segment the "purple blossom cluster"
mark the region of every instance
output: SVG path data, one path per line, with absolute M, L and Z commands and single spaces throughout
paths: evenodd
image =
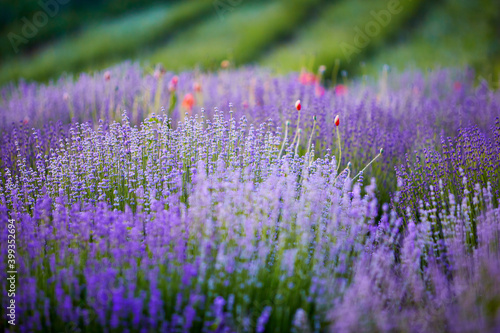
M 473 203 L 455 203 L 453 194 L 449 194 L 450 210 L 445 212 L 421 202 L 415 213 L 419 214 L 419 221 L 409 216 L 405 229 L 400 228 L 402 220 L 396 220 L 397 224 L 389 223 L 381 219 L 373 242 L 367 242 L 367 252 L 359 255 L 350 286 L 342 296 L 336 300 L 331 312 L 332 332 L 380 331 L 385 332 L 498 332 L 500 327 L 500 211 L 498 201 L 494 202 L 491 187 L 481 188 L 479 183 L 471 194 L 465 188 L 461 194 L 465 197 L 471 196 Z M 477 237 L 474 244 L 470 245 L 472 223 Z M 480 213 L 473 217 L 470 206 L 476 209 L 481 207 Z
M 244 115 L 250 123 L 262 123 L 271 118 L 274 125 L 283 131 L 286 122 L 290 121 L 292 131 L 302 127 L 306 138 L 313 124 L 313 115 L 317 118 L 318 129 L 312 139 L 320 154 L 328 148 L 335 149 L 336 142 L 334 117 L 340 115 L 344 148 L 343 163 L 350 161 L 357 168 L 363 167 L 382 146 L 386 153 L 370 172 L 385 186 L 396 181 L 386 178 L 392 175 L 393 166 L 404 163 L 405 153 L 436 144 L 436 135 L 454 136 L 459 127 L 475 125 L 485 132 L 493 120 L 500 115 L 500 94 L 483 83 L 476 87 L 474 83 L 474 74 L 470 71 L 441 70 L 424 74 L 419 72 L 405 72 L 401 74 L 384 74 L 380 80 L 355 82 L 346 86 L 325 89 L 320 85 L 324 78 L 315 78 L 316 85 L 301 79 L 302 75 L 292 73 L 286 76 L 277 76 L 258 68 L 234 70 L 222 70 L 216 73 L 184 72 L 177 75 L 157 70 L 153 72 L 144 71 L 139 65 L 126 63 L 106 71 L 93 74 L 81 74 L 78 78 L 64 77 L 55 82 L 44 84 L 22 82 L 3 87 L 0 91 L 0 125 L 5 133 L 1 140 L 1 166 L 10 168 L 17 153 L 16 140 L 20 146 L 22 154 L 34 159 L 32 129 L 37 131 L 38 144 L 47 151 L 61 139 L 70 137 L 67 124 L 71 122 L 92 122 L 94 129 L 102 119 L 107 124 L 120 120 L 123 110 L 127 110 L 132 125 L 138 125 L 146 118 L 164 107 L 174 126 L 188 114 L 201 114 L 201 108 L 205 108 L 207 117 L 213 117 L 215 107 L 226 111 L 230 102 L 233 106 L 234 116 L 238 119 Z M 293 106 L 297 98 L 302 100 L 301 122 L 297 123 L 299 115 Z M 305 152 L 306 139 L 299 144 Z
M 168 331 L 290 331 L 295 313 L 302 311 L 306 320 L 319 329 L 327 326 L 326 316 L 335 294 L 349 284 L 353 262 L 363 250 L 364 240 L 376 224 L 378 209 L 374 183 L 364 189 L 367 194 L 362 196 L 360 183 L 352 186 L 345 168 L 339 174 L 335 157 L 314 158 L 314 147 L 304 156 L 295 155 L 293 144 L 288 145 L 283 156 L 279 156 L 280 138 L 265 123 L 257 128 L 217 112 L 212 120 L 194 117 L 172 129 L 169 118 L 156 115 L 146 120 L 141 128 L 132 127 L 125 115 L 122 123 L 113 123 L 106 129 L 101 125 L 94 130 L 84 123 L 70 129 L 71 138 L 45 156 L 38 154 L 34 168 L 17 159 L 18 176 L 8 170 L 1 186 L 2 219 L 12 218 L 18 222 L 19 290 L 23 290 L 19 303 L 20 331 L 58 331 L 70 322 L 88 331 L 141 330 Z M 2 261 L 0 269 L 4 281 L 6 266 Z M 2 238 L 5 234 L 6 223 L 2 223 Z
M 380 80 L 321 90 L 294 74 L 279 78 L 257 68 L 206 74 L 188 71 L 177 76 L 159 70 L 145 75 L 139 66 L 123 65 L 93 76 L 83 75 L 73 82 L 69 77 L 47 85 L 22 83 L 2 88 L 0 106 L 4 119 L 0 150 L 0 250 L 6 258 L 8 219 L 16 221 L 18 286 L 17 313 L 19 324 L 13 331 L 130 332 L 369 332 L 500 331 L 500 95 L 483 84 L 474 87 L 471 72 L 435 71 L 425 77 L 420 73 L 384 74 Z M 0 260 L 0 285 L 6 290 L 6 261 Z M 5 316 L 5 302 L 3 297 L 1 315 Z M 369 165 L 379 150 L 382 155 Z M 300 107 L 292 108 L 298 98 Z
M 473 200 L 473 193 L 479 188 L 486 188 L 491 196 L 490 200 L 496 207 L 500 197 L 500 119 L 497 118 L 489 133 L 484 133 L 474 126 L 460 129 L 456 137 L 441 137 L 441 150 L 431 148 L 423 149 L 422 154 L 415 152 L 413 156 L 414 161 L 407 155 L 406 164 L 395 168 L 400 187 L 400 191 L 395 199 L 399 215 L 419 219 L 419 206 L 423 205 L 427 208 L 435 208 L 442 215 L 449 213 L 454 208 L 456 203 L 468 207 L 472 220 L 482 213 L 485 208 Z

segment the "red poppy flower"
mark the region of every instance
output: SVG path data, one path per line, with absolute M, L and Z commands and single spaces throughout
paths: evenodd
M 340 84 L 336 86 L 335 87 L 335 94 L 339 96 L 341 96 L 347 94 L 348 90 L 346 86 L 341 84 Z
M 182 102 L 182 106 L 190 111 L 191 111 L 195 103 L 195 99 L 193 95 L 194 94 L 189 93 L 185 95 Z

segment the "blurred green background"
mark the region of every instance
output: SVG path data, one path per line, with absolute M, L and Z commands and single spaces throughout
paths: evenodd
M 169 70 L 179 71 L 192 69 L 215 70 L 227 58 L 233 66 L 252 64 L 264 65 L 280 73 L 305 69 L 316 71 L 319 65 L 326 65 L 329 78 L 345 71 L 352 77 L 367 74 L 378 74 L 385 64 L 397 69 L 471 66 L 494 86 L 498 86 L 498 75 L 500 71 L 500 1 L 496 0 L 283 0 L 264 1 L 236 0 L 196 0 L 174 1 L 144 0 L 37 0 L 0 0 L 0 85 L 20 79 L 44 81 L 56 78 L 62 74 L 98 70 L 126 60 L 140 61 L 148 69 L 161 62 Z

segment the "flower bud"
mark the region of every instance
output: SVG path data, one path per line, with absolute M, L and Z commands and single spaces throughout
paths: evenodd
M 339 115 L 337 115 L 334 120 L 334 124 L 338 127 L 340 123 L 340 120 Z
M 176 86 L 171 82 L 169 82 L 168 87 L 168 91 L 171 92 L 175 92 L 176 88 Z
M 168 90 L 171 92 L 173 92 L 177 90 L 178 78 L 178 76 L 173 76 L 168 85 Z
M 301 101 L 299 100 L 297 100 L 295 104 L 295 108 L 299 111 L 301 110 Z

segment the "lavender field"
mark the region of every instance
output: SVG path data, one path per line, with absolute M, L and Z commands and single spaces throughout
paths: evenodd
M 278 75 L 259 67 L 228 68 L 209 73 L 195 70 L 175 74 L 158 67 L 150 71 L 135 63 L 125 63 L 94 74 L 66 75 L 46 84 L 21 81 L 0 87 L 0 220 L 1 243 L 2 327 L 9 332 L 500 332 L 500 92 L 477 78 L 472 70 L 438 69 L 428 71 L 383 72 L 377 79 L 366 77 L 335 84 L 325 84 L 324 70 Z M 7 292 L 14 284 L 16 313 L 12 319 Z M 7 279 L 15 269 L 15 281 Z

